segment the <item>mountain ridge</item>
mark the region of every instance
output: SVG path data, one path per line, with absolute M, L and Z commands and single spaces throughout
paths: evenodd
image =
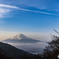
M 24 43 L 31 43 L 42 42 L 39 40 L 37 40 L 29 38 L 26 36 L 22 34 L 19 34 L 17 35 L 12 38 L 10 38 L 3 41 L 9 42 L 13 42 Z
M 5 43 L 0 42 L 0 49 L 4 50 L 2 52 L 2 53 L 7 56 L 10 57 L 14 58 L 15 59 L 26 59 L 24 58 L 28 59 L 31 59 L 35 56 L 33 54 L 26 52 L 20 49 L 18 49 L 15 47 Z

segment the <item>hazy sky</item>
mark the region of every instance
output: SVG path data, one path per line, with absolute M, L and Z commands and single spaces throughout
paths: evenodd
M 52 29 L 57 28 L 55 29 L 59 30 L 59 1 L 57 0 L 0 0 L 0 32 L 3 32 L 3 34 L 7 33 L 2 31 L 15 32 L 22 32 L 20 33 L 25 32 L 32 32 L 30 33 L 34 32 L 38 32 L 38 33 L 42 32 L 43 34 L 43 32 L 47 33 L 45 32 L 50 33 L 52 32 Z

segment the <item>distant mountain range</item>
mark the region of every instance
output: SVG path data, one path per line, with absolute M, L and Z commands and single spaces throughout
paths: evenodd
M 0 41 L 0 53 L 6 56 L 11 57 L 11 59 L 13 58 L 14 59 L 34 59 L 34 55 L 30 53 L 24 51 L 16 48 L 8 44 L 4 43 L 1 43 Z M 1 54 L 0 56 L 1 58 Z
M 26 36 L 22 34 L 19 34 L 15 36 L 12 38 L 10 38 L 3 41 L 9 42 L 20 43 L 31 43 L 42 42 L 42 41 L 29 38 Z

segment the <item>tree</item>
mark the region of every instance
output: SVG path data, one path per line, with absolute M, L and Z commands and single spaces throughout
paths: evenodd
M 44 59 L 58 59 L 58 57 L 57 57 L 59 54 L 59 37 L 58 37 L 54 35 L 53 36 L 53 40 L 47 44 L 50 44 L 44 49 L 43 56 Z

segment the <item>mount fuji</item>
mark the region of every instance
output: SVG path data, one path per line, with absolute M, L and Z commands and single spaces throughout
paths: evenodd
M 39 40 L 37 40 L 29 38 L 26 36 L 22 34 L 19 34 L 17 35 L 12 38 L 10 38 L 3 41 L 8 42 L 19 43 L 31 43 L 42 42 Z

